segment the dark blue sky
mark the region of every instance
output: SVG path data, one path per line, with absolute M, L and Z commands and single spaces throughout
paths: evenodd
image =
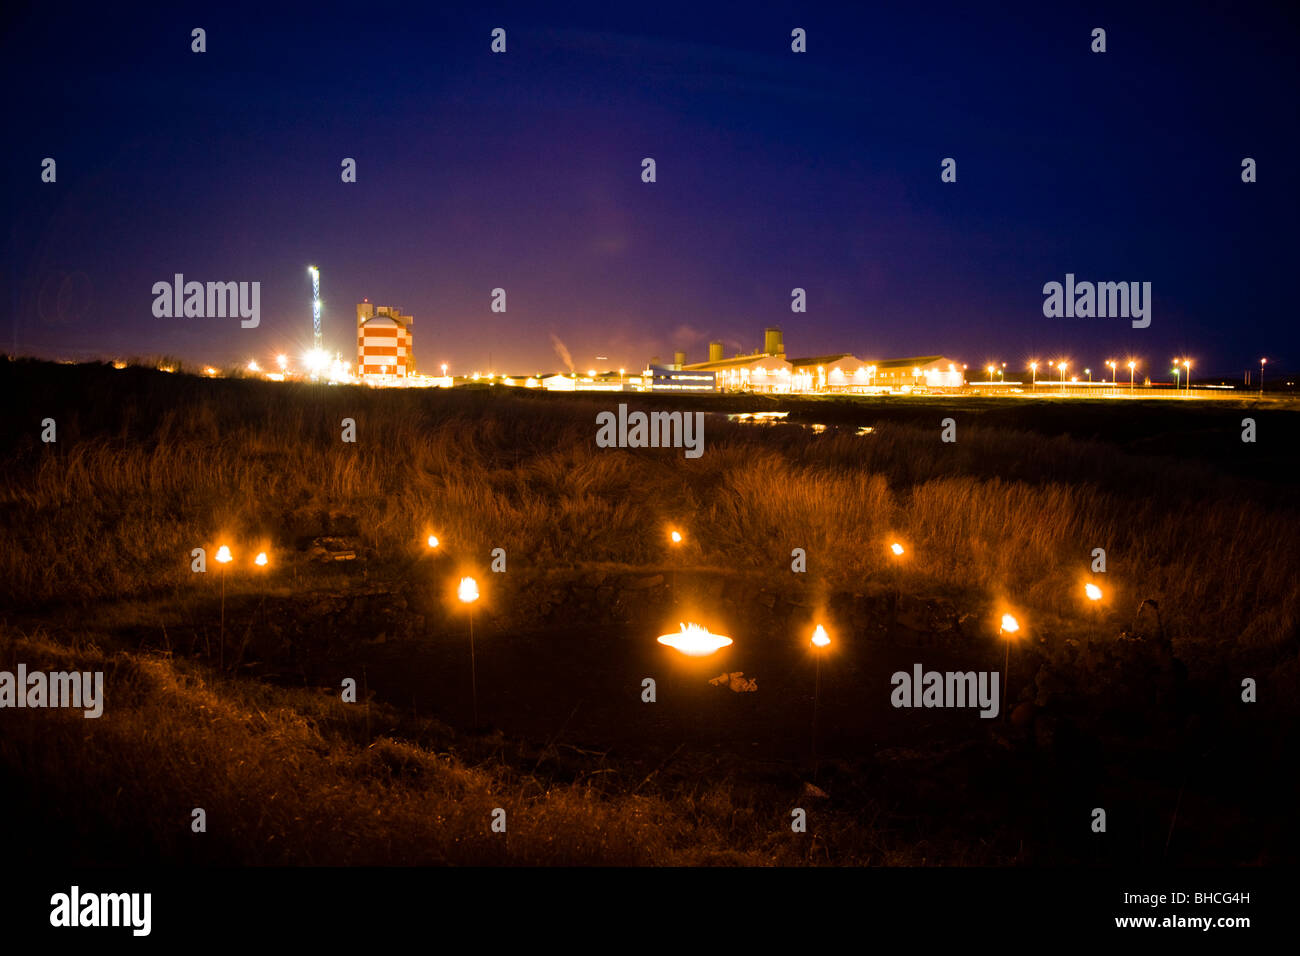
M 1190 5 L 1143 13 L 1126 4 L 931 5 L 667 4 L 437 5 L 200 5 L 144 11 L 47 3 L 5 12 L 1 62 L 11 137 L 4 149 L 6 349 L 58 358 L 172 353 L 197 362 L 224 363 L 310 345 L 310 262 L 322 268 L 327 346 L 352 355 L 354 305 L 362 296 L 412 312 L 418 363 L 522 372 L 561 367 L 551 335 L 566 344 L 578 366 L 631 366 L 682 347 L 696 360 L 713 337 L 750 350 L 770 323 L 782 326 L 790 354 L 850 351 L 865 358 L 942 352 L 972 365 L 1068 355 L 1078 368 L 1133 353 L 1166 370 L 1171 355 L 1190 353 L 1203 369 L 1238 375 L 1262 356 L 1296 367 L 1297 22 L 1284 5 Z M 236 320 L 154 318 L 151 285 L 179 271 L 189 279 L 261 281 L 262 326 L 244 331 Z M 1152 282 L 1152 326 L 1136 331 L 1123 319 L 1044 319 L 1042 285 L 1070 271 L 1081 279 Z M 790 288 L 807 289 L 808 313 L 790 313 Z M 490 30 L 508 30 L 508 53 L 490 54 Z M 190 29 L 206 28 L 208 53 L 190 53 Z M 790 52 L 792 28 L 808 30 L 808 54 Z M 940 183 L 942 158 L 957 159 L 958 183 Z M 507 289 L 508 313 L 489 311 L 491 289 Z M 1090 53 L 1090 31 L 1106 28 L 1108 53 Z M 40 183 L 43 157 L 57 159 L 58 183 Z M 358 160 L 358 183 L 340 182 L 342 158 Z M 658 182 L 640 182 L 642 157 L 657 159 Z M 1241 183 L 1240 161 L 1257 159 L 1259 182 Z

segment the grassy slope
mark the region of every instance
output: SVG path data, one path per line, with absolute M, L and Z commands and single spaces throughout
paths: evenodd
M 1172 634 L 1274 647 L 1296 636 L 1300 614 L 1300 511 L 1289 488 L 1225 476 L 1204 461 L 1129 456 L 1100 443 L 964 422 L 957 444 L 941 444 L 937 425 L 885 421 L 871 437 L 819 436 L 790 427 L 775 434 L 710 420 L 706 455 L 691 462 L 672 452 L 598 450 L 593 441 L 595 404 L 497 390 L 455 394 L 399 393 L 195 379 L 139 370 L 53 368 L 2 363 L 33 411 L 8 422 L 0 516 L 7 541 L 0 553 L 0 597 L 16 606 L 158 593 L 188 586 L 190 549 L 228 539 L 244 547 L 282 545 L 283 513 L 317 507 L 356 516 L 364 539 L 382 557 L 401 553 L 431 530 L 473 554 L 503 546 L 517 564 L 549 568 L 597 563 L 646 564 L 662 560 L 660 534 L 669 521 L 688 527 L 698 563 L 785 572 L 792 547 L 803 547 L 830 587 L 848 587 L 888 572 L 883 541 L 896 534 L 912 546 L 904 574 L 919 588 L 1004 598 L 1048 619 L 1075 616 L 1092 548 L 1106 548 L 1112 605 L 1125 615 L 1145 597 L 1158 598 Z M 37 422 L 48 414 L 59 422 L 59 443 L 40 445 Z M 358 444 L 339 441 L 339 423 L 347 416 L 358 422 Z M 1274 412 L 1279 424 L 1294 429 L 1295 413 Z
M 11 851 L 33 850 L 70 863 L 101 863 L 108 852 L 116 863 L 170 863 L 336 865 L 794 865 L 819 857 L 841 863 L 919 863 L 909 848 L 885 849 L 871 830 L 845 814 L 820 813 L 810 839 L 789 832 L 789 797 L 735 789 L 726 777 L 667 788 L 651 785 L 606 792 L 597 773 L 580 782 L 560 784 L 493 759 L 473 765 L 441 748 L 380 734 L 368 746 L 360 708 L 308 691 L 272 689 L 252 681 L 212 680 L 196 666 L 160 655 L 106 654 L 92 646 L 70 646 L 6 629 L 0 633 L 0 669 L 12 669 L 20 659 L 32 670 L 104 670 L 113 697 L 102 718 L 87 721 L 79 712 L 7 710 L 0 740 L 0 778 L 15 816 L 38 809 L 43 820 L 55 804 L 60 815 L 51 830 L 11 834 Z M 376 728 L 400 725 L 400 717 L 377 705 L 369 715 Z M 195 806 L 207 811 L 208 833 L 194 834 L 189 826 Z M 492 812 L 499 807 L 507 811 L 507 834 L 491 832 Z M 425 738 L 436 738 L 447 729 L 425 727 Z

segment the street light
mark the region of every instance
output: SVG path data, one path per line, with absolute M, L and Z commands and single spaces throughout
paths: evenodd
M 1057 367 L 1060 374 L 1060 384 L 1063 386 L 1065 382 L 1065 372 L 1069 365 L 1064 361 L 1059 361 Z
M 1190 370 L 1191 364 L 1190 360 L 1185 358 L 1182 363 L 1183 366 L 1186 371 L 1186 389 L 1190 396 Z
M 1134 372 L 1136 364 L 1135 360 L 1129 360 L 1127 364 L 1128 368 L 1130 371 L 1130 391 L 1132 392 L 1134 385 Z
M 1092 380 L 1091 377 L 1091 372 L 1090 368 L 1085 369 L 1085 371 L 1088 377 L 1088 381 L 1091 385 Z
M 1030 367 L 1032 375 L 1033 376 L 1031 385 L 1036 387 L 1036 372 L 1039 364 L 1035 361 L 1030 363 Z
M 1264 386 L 1264 367 L 1267 361 L 1267 358 L 1261 358 L 1260 363 L 1261 374 L 1260 375 L 1260 397 L 1263 398 Z
M 1171 371 L 1176 375 L 1176 392 L 1181 390 L 1181 370 L 1177 363 L 1178 359 L 1174 359 L 1175 364 Z
M 989 382 L 992 383 L 992 377 L 994 373 L 995 369 L 993 365 L 989 365 L 985 368 L 989 377 Z
M 1115 360 L 1107 360 L 1105 364 L 1111 369 L 1112 373 L 1112 385 L 1114 385 L 1116 377 L 1116 366 L 1117 364 Z

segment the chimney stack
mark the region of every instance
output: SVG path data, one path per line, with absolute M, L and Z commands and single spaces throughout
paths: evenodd
M 784 355 L 783 336 L 781 330 L 777 328 L 770 327 L 765 329 L 764 338 L 764 350 L 765 354 L 777 356 Z

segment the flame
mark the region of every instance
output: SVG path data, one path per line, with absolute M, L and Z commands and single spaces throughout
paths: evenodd
M 890 549 L 895 556 L 901 556 L 904 552 L 904 548 L 899 542 L 895 542 L 891 544 Z
M 466 577 L 461 579 L 458 589 L 458 596 L 459 600 L 466 603 L 470 603 L 478 599 L 480 595 L 478 589 L 475 579 L 471 577 Z
M 726 636 L 713 634 L 706 628 L 693 623 L 681 623 L 681 632 L 659 636 L 658 642 L 675 649 L 687 656 L 696 657 L 707 656 L 733 643 L 732 639 Z
M 230 549 L 225 545 L 221 545 L 218 550 L 214 560 L 220 563 L 228 563 L 233 560 L 233 559 Z
M 811 638 L 811 643 L 817 647 L 827 647 L 831 642 L 823 625 L 818 624 L 815 629 Z
M 268 562 L 268 555 L 264 552 L 259 552 L 253 561 L 255 565 L 263 567 L 267 566 Z
M 1103 594 L 1100 588 L 1096 585 L 1092 583 L 1085 583 L 1085 595 L 1092 601 L 1097 601 L 1101 599 Z
M 1017 620 L 1013 615 L 1007 613 L 1002 615 L 1001 622 L 1001 630 L 1008 633 L 1014 633 L 1020 630 L 1020 626 Z
M 429 535 L 427 539 L 427 546 L 430 548 L 436 548 L 439 546 L 439 542 L 438 538 L 434 535 Z

